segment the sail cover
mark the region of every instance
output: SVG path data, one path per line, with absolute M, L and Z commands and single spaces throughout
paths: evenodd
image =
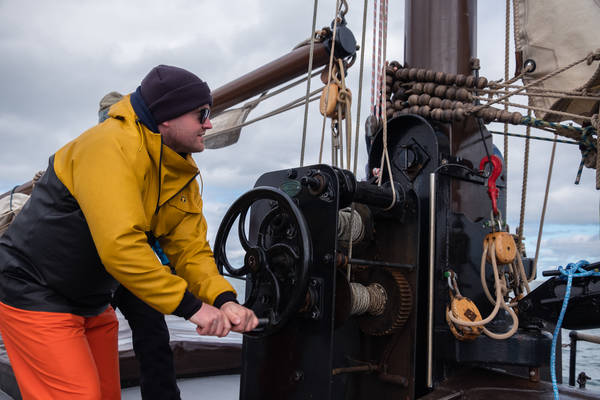
M 205 147 L 208 149 L 216 149 L 228 146 L 237 142 L 241 132 L 240 124 L 244 123 L 249 113 L 253 107 L 243 106 L 245 107 L 229 109 L 219 114 L 211 120 L 213 128 L 206 132 L 204 140 Z
M 515 0 L 515 45 L 517 53 L 518 66 L 532 59 L 536 66 L 534 72 L 525 74 L 523 81 L 527 84 L 565 66 L 583 58 L 600 47 L 600 0 Z M 551 89 L 565 91 L 585 90 L 591 93 L 600 91 L 600 69 L 598 61 L 588 65 L 584 62 L 540 83 L 535 87 L 545 90 Z M 543 108 L 561 111 L 586 116 L 591 116 L 598 112 L 598 100 L 561 99 L 542 97 L 530 97 L 530 105 Z M 567 119 L 578 120 L 550 113 L 535 111 L 536 117 L 556 122 Z

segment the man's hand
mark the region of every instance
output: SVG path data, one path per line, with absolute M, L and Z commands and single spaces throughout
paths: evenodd
M 231 301 L 222 305 L 220 309 L 228 319 L 232 326 L 231 330 L 242 333 L 253 330 L 258 324 L 258 320 L 253 311 L 237 303 Z
M 202 335 L 223 337 L 227 335 L 231 329 L 231 324 L 229 318 L 219 309 L 206 303 L 203 303 L 200 309 L 188 319 L 192 322 L 197 325 L 196 331 L 197 329 L 198 334 Z

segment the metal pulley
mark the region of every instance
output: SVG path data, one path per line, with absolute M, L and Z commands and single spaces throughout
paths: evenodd
M 356 40 L 351 30 L 347 26 L 347 22 L 343 16 L 339 18 L 336 29 L 334 55 L 335 58 L 344 58 L 356 54 Z M 331 37 L 325 40 L 323 43 L 330 53 L 332 46 L 332 42 L 333 34 Z M 331 28 L 333 29 L 335 20 L 331 22 Z

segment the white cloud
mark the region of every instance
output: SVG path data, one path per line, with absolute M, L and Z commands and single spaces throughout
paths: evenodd
M 28 180 L 36 171 L 45 168 L 49 154 L 96 122 L 97 101 L 110 90 L 133 91 L 150 68 L 159 63 L 178 65 L 194 71 L 207 80 L 213 89 L 287 53 L 295 45 L 310 36 L 312 3 L 293 1 L 284 2 L 231 0 L 227 2 L 176 0 L 167 3 L 157 0 L 124 2 L 113 0 L 99 2 L 72 0 L 50 2 L 24 1 L 0 2 L 0 51 L 3 55 L 0 71 L 2 90 L 0 101 L 0 193 Z M 209 238 L 214 237 L 220 219 L 233 200 L 251 188 L 263 172 L 298 166 L 304 109 L 300 108 L 244 128 L 239 143 L 221 150 L 208 150 L 195 156 L 203 174 L 205 211 L 209 224 Z M 572 185 L 581 156 L 576 146 L 559 144 L 546 219 L 547 226 L 565 226 L 571 224 L 598 225 L 599 196 L 594 187 L 595 171 L 584 170 L 581 186 Z M 481 74 L 491 79 L 503 78 L 504 3 L 488 1 L 478 3 L 478 53 L 482 67 Z M 531 147 L 525 231 L 528 238 L 536 237 L 551 144 L 534 142 Z M 508 219 L 514 230 L 519 215 L 524 140 L 511 138 L 509 150 Z M 391 2 L 389 13 L 388 59 L 403 62 L 404 32 L 404 2 Z M 322 119 L 313 102 L 309 114 L 305 164 L 318 163 Z M 365 69 L 361 116 L 361 133 L 370 98 L 372 35 L 368 24 L 365 48 Z M 259 106 L 249 117 L 254 118 L 286 102 L 304 95 L 305 87 L 301 85 L 291 93 Z M 557 238 L 544 242 L 543 257 L 567 258 L 567 253 L 549 253 L 548 248 L 574 248 L 588 253 L 595 245 L 560 244 Z M 359 42 L 362 25 L 362 4 L 349 2 L 348 24 Z M 317 28 L 329 25 L 333 15 L 333 2 L 319 2 Z M 347 79 L 357 106 L 359 62 L 358 58 Z M 358 174 L 362 178 L 366 155 L 361 135 Z M 324 162 L 330 162 L 329 140 L 325 141 Z M 495 136 L 495 144 L 502 149 L 502 137 Z M 369 7 L 366 23 L 373 21 Z M 521 128 L 511 127 L 511 131 L 524 132 Z M 311 85 L 315 89 L 319 83 L 316 78 Z

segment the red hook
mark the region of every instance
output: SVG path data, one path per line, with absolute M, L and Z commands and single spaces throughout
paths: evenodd
M 492 202 L 492 207 L 494 215 L 498 215 L 497 200 L 499 195 L 499 191 L 496 185 L 496 181 L 502 172 L 502 162 L 499 157 L 494 155 L 487 157 L 487 156 L 482 159 L 478 168 L 482 171 L 488 162 L 492 164 L 492 170 L 490 175 L 488 179 L 488 188 L 487 192 Z

